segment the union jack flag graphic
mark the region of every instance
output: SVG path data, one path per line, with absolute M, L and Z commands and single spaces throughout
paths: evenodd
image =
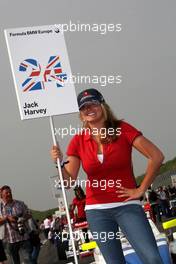
M 39 90 L 44 89 L 44 86 L 43 86 L 41 81 L 37 81 L 38 77 L 39 78 L 41 71 L 41 67 L 39 63 L 34 59 L 26 59 L 21 63 L 19 67 L 19 71 L 26 71 L 28 67 L 32 69 L 31 73 L 27 79 L 22 83 L 22 87 L 24 92 L 28 91 Z
M 41 67 L 37 60 L 33 59 L 27 59 L 22 62 L 19 67 L 19 71 L 26 71 L 29 67 L 31 70 L 31 72 L 29 76 L 22 84 L 22 86 L 23 92 L 39 90 L 45 89 L 45 83 L 48 82 L 55 81 L 57 87 L 62 87 L 64 86 L 64 82 L 67 78 L 67 74 L 63 73 L 62 74 L 62 69 L 60 60 L 59 56 L 51 56 L 49 59 L 47 67 L 45 69 L 44 73 L 42 77 L 42 81 L 39 81 L 39 80 L 41 73 Z
M 67 78 L 67 74 L 63 73 L 62 74 L 62 69 L 61 65 L 60 58 L 59 56 L 51 56 L 48 62 L 48 64 L 44 73 L 44 80 L 45 82 L 50 81 L 56 81 L 57 88 L 58 87 L 62 87 L 64 86 L 64 82 Z

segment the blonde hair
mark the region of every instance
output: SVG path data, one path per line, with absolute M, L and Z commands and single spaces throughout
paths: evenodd
M 114 133 L 110 135 L 109 133 L 106 133 L 106 137 L 102 138 L 100 134 L 100 142 L 103 144 L 109 143 L 114 141 L 117 140 L 118 136 L 120 136 L 116 133 L 118 126 L 119 128 L 122 120 L 116 118 L 114 114 L 111 109 L 107 103 L 103 102 L 102 104 L 101 102 L 101 107 L 103 112 L 104 118 L 104 128 L 109 131 L 110 127 L 112 130 L 112 128 L 114 129 Z M 80 118 L 83 123 L 83 128 L 86 129 L 90 129 L 89 123 L 83 120 L 81 113 L 80 111 Z

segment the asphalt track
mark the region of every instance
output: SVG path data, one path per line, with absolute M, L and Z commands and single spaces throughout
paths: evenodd
M 38 261 L 38 264 L 63 264 L 73 262 L 74 264 L 74 260 L 73 258 L 69 258 L 66 262 L 66 260 L 58 260 L 57 255 L 56 249 L 54 245 L 49 242 L 51 241 L 47 241 L 42 247 L 40 253 Z M 94 260 L 94 258 L 92 257 L 85 257 L 80 260 L 79 259 L 79 264 L 88 264 L 93 262 Z
M 74 263 L 74 258 L 70 258 L 67 260 L 58 260 L 57 253 L 55 246 L 49 241 L 48 241 L 43 245 L 42 245 L 39 256 L 37 264 L 59 264 Z M 94 262 L 94 258 L 92 257 L 85 257 L 83 258 L 78 260 L 78 263 L 81 264 L 88 264 Z M 7 255 L 8 259 L 9 260 L 5 263 L 8 264 L 12 264 L 12 263 Z M 22 261 L 21 264 L 24 264 Z

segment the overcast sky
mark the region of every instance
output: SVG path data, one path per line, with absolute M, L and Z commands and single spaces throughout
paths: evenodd
M 176 150 L 175 137 L 176 133 L 175 110 L 176 91 L 175 87 L 176 79 L 176 15 L 176 2 L 172 0 L 150 0 L 146 1 L 136 0 L 107 1 L 103 0 L 94 1 L 70 0 L 45 2 L 41 0 L 21 1 L 0 0 L 0 21 L 1 29 L 0 36 L 1 100 L 0 106 L 1 118 L 0 141 L 0 185 L 8 184 L 12 187 L 15 198 L 23 200 L 28 204 L 30 208 L 42 210 L 55 207 L 58 203 L 53 198 L 49 180 L 50 176 L 55 175 L 56 171 L 50 158 L 49 151 L 52 144 L 52 140 L 48 118 L 25 121 L 21 121 L 19 113 L 3 30 L 7 28 L 69 23 L 81 24 L 85 23 L 94 24 L 122 24 L 122 31 L 103 34 L 99 32 L 66 32 L 65 37 L 72 71 L 73 75 L 122 75 L 122 84 L 108 84 L 104 87 L 99 84 L 76 84 L 75 87 L 77 95 L 82 89 L 93 87 L 99 89 L 118 117 L 124 119 L 138 128 L 150 139 L 161 148 L 165 155 L 165 161 L 171 159 L 176 156 Z M 79 125 L 78 113 L 69 115 L 55 117 L 56 128 Z M 135 175 L 143 174 L 147 161 L 139 154 L 134 152 L 134 165 Z M 64 151 L 70 138 L 68 136 L 59 140 Z

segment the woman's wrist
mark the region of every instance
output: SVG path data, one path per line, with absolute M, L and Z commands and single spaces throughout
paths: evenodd
M 139 187 L 138 188 L 138 189 L 141 193 L 141 195 L 144 195 L 147 189 L 141 186 Z
M 64 168 L 65 164 L 68 164 L 69 162 L 70 161 L 66 161 L 62 160 L 61 162 L 60 160 L 60 164 L 61 168 Z M 58 169 L 58 165 L 56 165 L 57 170 Z

